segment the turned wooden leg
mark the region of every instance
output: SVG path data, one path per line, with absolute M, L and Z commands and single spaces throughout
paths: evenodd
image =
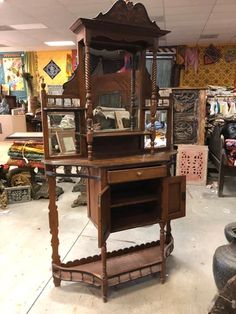
M 160 223 L 160 242 L 161 258 L 161 271 L 160 276 L 162 285 L 165 281 L 166 273 L 165 256 L 165 251 L 164 253 L 165 245 L 165 223 L 161 222 L 163 223 Z
M 171 222 L 169 221 L 167 222 L 166 231 L 166 242 L 169 243 L 170 242 L 172 237 L 171 230 Z
M 221 165 L 219 170 L 218 179 L 218 197 L 222 197 L 223 195 L 224 178 L 224 175 L 223 166 Z
M 102 268 L 102 293 L 103 301 L 106 302 L 107 302 L 107 298 L 108 282 L 107 276 L 106 261 L 106 255 L 107 251 L 106 247 L 106 243 L 104 243 L 101 249 Z
M 61 279 L 57 278 L 53 276 L 53 280 L 54 284 L 55 287 L 59 287 L 61 284 Z
M 58 228 L 58 213 L 56 203 L 57 196 L 56 195 L 56 177 L 52 175 L 48 176 L 47 175 L 48 183 L 48 192 L 50 197 L 49 204 L 49 224 L 51 236 L 52 256 L 52 264 L 60 265 L 61 264 L 60 257 L 58 251 L 59 247 Z M 53 277 L 55 286 L 60 286 L 60 284 L 61 280 L 57 278 Z M 49 167 L 51 168 L 46 170 L 49 170 L 52 174 L 53 172 L 53 168 Z

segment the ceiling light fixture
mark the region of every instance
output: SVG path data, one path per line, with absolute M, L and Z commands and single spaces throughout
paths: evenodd
M 73 46 L 76 44 L 72 41 L 53 41 L 49 42 L 44 42 L 46 45 L 55 47 L 64 46 L 70 46 L 74 45 Z
M 6 0 L 0 0 L 0 3 L 2 3 Z
M 201 34 L 199 38 L 202 39 L 214 39 L 218 37 L 220 35 L 218 34 Z
M 36 23 L 32 24 L 20 24 L 10 25 L 10 27 L 14 28 L 16 30 L 27 30 L 38 29 L 42 29 L 49 28 L 45 25 L 40 23 Z

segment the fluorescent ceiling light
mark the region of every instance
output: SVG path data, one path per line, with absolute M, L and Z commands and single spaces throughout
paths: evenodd
M 51 46 L 71 46 L 76 44 L 72 41 L 52 41 L 50 42 L 45 42 L 46 45 Z
M 45 25 L 40 23 L 36 23 L 32 24 L 19 24 L 11 25 L 9 26 L 17 30 L 27 30 L 38 29 L 42 29 L 49 28 Z

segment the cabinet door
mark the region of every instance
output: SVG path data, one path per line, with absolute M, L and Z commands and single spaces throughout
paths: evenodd
M 175 176 L 173 177 L 167 177 L 163 179 L 162 205 L 163 211 L 162 215 L 162 219 L 167 220 L 165 219 L 170 220 L 178 218 L 183 217 L 185 216 L 186 196 L 186 177 L 184 176 Z
M 108 237 L 110 233 L 110 188 L 111 187 L 107 186 L 99 193 L 98 200 L 98 246 L 101 247 L 104 243 Z

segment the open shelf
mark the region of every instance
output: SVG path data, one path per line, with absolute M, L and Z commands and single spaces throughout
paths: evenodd
M 112 197 L 111 209 L 112 208 L 117 207 L 121 207 L 125 205 L 139 204 L 156 201 L 157 199 L 157 195 L 153 193 L 142 195 L 139 194 L 132 197 L 127 192 L 127 195 L 119 195 L 118 193 Z
M 55 106 L 51 107 L 44 108 L 42 109 L 46 112 L 60 112 L 58 113 L 63 112 L 61 113 L 66 112 L 70 112 L 81 111 L 85 111 L 85 108 L 79 107 L 66 107 L 58 106 Z
M 127 204 L 122 207 L 113 207 L 111 210 L 111 232 L 115 232 L 132 228 L 134 228 L 156 223 L 160 220 L 161 210 L 159 205 L 155 202 L 151 202 L 149 203 L 139 204 L 135 204 L 131 205 Z
M 129 205 L 141 204 L 153 202 L 160 202 L 160 182 L 158 178 L 153 179 L 147 179 L 144 184 L 143 181 L 133 181 L 129 182 L 129 181 L 111 185 L 111 208 L 117 207 L 121 207 Z M 124 172 L 123 176 L 126 176 L 126 180 L 128 180 L 128 173 Z M 155 172 L 156 168 L 153 168 L 153 172 Z M 134 169 L 135 172 L 138 169 Z
M 97 138 L 98 137 L 110 137 L 128 136 L 132 136 L 143 135 L 143 136 L 147 135 L 151 135 L 151 132 L 149 131 L 138 131 L 126 130 L 122 131 L 118 129 L 112 129 L 114 130 L 110 130 L 98 131 L 93 133 L 93 137 Z
M 160 272 L 161 268 L 162 259 L 159 241 L 144 244 L 107 253 L 107 268 L 108 286 L 113 286 L 152 274 Z M 57 265 L 53 264 L 53 276 L 61 280 L 80 282 L 82 281 L 95 286 L 101 286 L 102 280 L 102 268 L 101 255 L 96 255 L 96 256 L 84 258 L 80 260 L 76 260 L 65 264 Z M 173 238 L 171 241 L 165 244 L 165 252 L 170 254 L 173 248 Z

